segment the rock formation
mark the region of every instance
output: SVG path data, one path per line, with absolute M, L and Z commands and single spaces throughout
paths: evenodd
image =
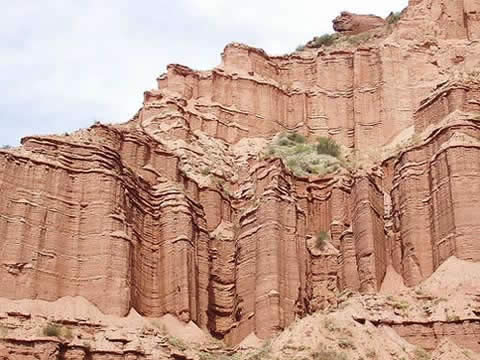
M 412 0 L 397 24 L 388 27 L 385 22 L 343 13 L 335 28 L 353 34 L 369 31 L 362 44 L 341 40 L 329 47 L 310 49 L 280 57 L 269 57 L 264 51 L 235 43 L 225 47 L 220 67 L 201 73 L 180 65 L 172 65 L 158 79 L 158 89 L 145 92 L 143 108 L 128 122 L 119 126 L 98 124 L 65 136 L 31 136 L 23 139 L 21 148 L 0 151 L 0 296 L 11 299 L 34 299 L 52 301 L 68 296 L 82 296 L 110 316 L 125 316 L 133 309 L 143 316 L 156 318 L 171 314 L 186 323 L 193 323 L 230 344 L 237 344 L 253 333 L 263 339 L 280 333 L 296 320 L 320 310 L 338 306 L 340 292 L 353 291 L 371 295 L 395 281 L 410 288 L 423 282 L 452 256 L 471 262 L 480 262 L 479 222 L 480 200 L 480 59 L 479 1 Z M 311 139 L 328 135 L 342 145 L 349 166 L 325 176 L 296 177 L 279 158 L 266 156 L 266 148 L 275 134 L 294 130 Z M 389 326 L 407 339 L 415 338 L 408 330 L 419 325 L 362 318 L 375 326 Z M 452 329 L 468 320 L 477 335 L 480 312 L 444 325 Z M 331 234 L 326 246 L 317 249 L 315 238 L 320 231 Z M 428 331 L 437 326 L 423 323 L 425 338 L 439 339 Z M 45 351 L 42 340 L 34 345 L 40 353 Z M 458 344 L 479 352 L 478 346 Z
M 354 35 L 377 28 L 382 27 L 386 25 L 386 21 L 382 18 L 378 16 L 370 15 L 359 15 L 344 11 L 338 17 L 333 20 L 333 27 L 336 32 Z

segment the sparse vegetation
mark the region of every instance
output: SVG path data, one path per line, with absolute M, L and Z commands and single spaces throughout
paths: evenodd
M 396 310 L 401 310 L 403 311 L 408 309 L 410 305 L 409 304 L 407 301 L 403 300 L 402 300 L 398 302 L 395 302 L 392 304 L 393 308 L 398 309 Z
M 254 353 L 250 356 L 247 356 L 246 359 L 251 360 L 260 360 L 269 358 L 268 354 L 269 355 L 271 351 L 271 343 L 268 341 L 266 341 L 261 348 Z
M 61 331 L 62 336 L 69 340 L 72 340 L 74 336 L 71 328 L 65 327 L 66 328 L 62 328 L 62 333 Z
M 453 315 L 449 315 L 451 314 L 447 315 L 447 321 L 450 322 L 455 322 L 460 321 L 460 316 L 455 314 Z
M 61 337 L 65 338 L 71 341 L 74 337 L 73 333 L 71 329 L 67 327 L 59 326 L 55 324 L 50 323 L 45 326 L 42 330 L 42 334 L 45 336 L 52 337 Z
M 327 240 L 329 240 L 330 237 L 328 232 L 324 231 L 320 231 L 316 236 L 315 241 L 315 247 L 320 250 L 323 250 L 326 244 Z
M 3 145 L 2 144 L 1 149 L 6 149 L 4 150 L 8 149 L 11 149 L 13 147 L 9 145 Z
M 202 174 L 200 175 L 206 176 L 210 175 L 211 172 L 209 168 L 205 167 L 206 168 L 202 168 L 200 172 Z
M 376 351 L 372 349 L 368 349 L 366 353 L 366 357 L 370 359 L 376 359 L 377 357 Z
M 230 186 L 231 185 L 224 180 L 224 179 L 215 178 L 214 177 L 213 182 L 217 187 L 217 188 L 224 193 L 227 197 L 231 197 L 234 196 L 234 193 Z
M 415 359 L 418 360 L 429 360 L 431 359 L 431 355 L 426 352 L 423 348 L 417 348 L 414 352 Z
M 304 351 L 308 348 L 304 345 L 295 345 L 287 344 L 282 347 L 282 351 L 285 350 L 292 350 L 296 352 L 299 352 Z
M 350 44 L 356 46 L 358 46 L 366 42 L 371 39 L 372 35 L 370 33 L 366 32 L 367 33 L 363 33 L 355 35 L 346 36 L 343 40 Z
M 160 321 L 156 320 L 151 320 L 151 325 L 159 330 L 161 334 L 165 334 L 167 333 L 167 329 L 164 323 L 163 325 Z
M 230 355 L 223 354 L 223 355 L 216 353 L 211 353 L 205 350 L 202 350 L 199 355 L 199 360 L 243 360 L 250 359 L 249 357 L 245 358 L 243 354 L 239 353 L 237 353 Z
M 343 44 L 347 44 L 355 46 L 358 46 L 370 40 L 373 36 L 371 32 L 365 32 L 359 34 L 353 35 L 325 34 L 318 37 L 314 37 L 314 39 L 305 45 L 299 45 L 296 49 L 296 51 L 303 51 L 307 46 L 311 48 L 331 47 L 331 46 Z
M 58 326 L 54 324 L 47 324 L 43 329 L 42 334 L 43 332 L 43 335 L 51 337 L 58 337 L 61 335 L 62 331 L 61 327 Z
M 291 132 L 286 135 L 287 139 L 292 142 L 299 144 L 303 144 L 306 143 L 306 137 L 296 132 Z
M 343 349 L 354 349 L 356 348 L 352 341 L 350 339 L 344 338 L 340 338 L 338 342 L 338 346 Z
M 337 40 L 339 35 L 335 34 L 325 34 L 323 35 L 318 37 L 314 37 L 313 41 L 311 45 L 311 46 L 315 48 L 326 47 L 333 45 L 336 39 Z
M 401 12 L 393 12 L 387 17 L 386 21 L 387 19 L 388 24 L 392 25 L 397 23 L 400 20 L 401 16 Z
M 182 351 L 188 350 L 187 349 L 187 347 L 183 340 L 173 336 L 169 336 L 167 340 L 169 344 L 178 349 Z
M 319 137 L 317 140 L 317 145 L 316 149 L 318 154 L 324 154 L 332 156 L 337 158 L 340 156 L 341 152 L 340 146 L 331 138 L 323 137 Z
M 400 316 L 404 317 L 408 315 L 408 310 L 410 309 L 410 305 L 408 301 L 404 299 L 397 299 L 393 296 L 389 296 L 385 299 L 387 300 L 387 304 L 393 308 L 395 313 L 396 314 Z
M 446 317 L 446 321 L 451 322 L 459 321 L 460 320 L 460 316 L 458 316 L 455 312 L 455 310 L 452 310 L 452 313 L 450 313 L 450 309 L 445 308 L 444 310 L 445 312 Z
M 202 350 L 199 354 L 199 359 L 202 360 L 213 360 L 217 357 L 215 355 Z
M 286 166 L 297 176 L 324 175 L 338 170 L 340 166 L 340 146 L 332 139 L 324 137 L 318 138 L 316 143 L 309 143 L 303 135 L 293 132 L 278 135 L 266 151 L 265 156 L 276 156 L 282 158 L 285 162 Z
M 340 37 L 338 34 L 322 34 L 324 35 L 314 37 L 312 41 L 308 42 L 308 43 L 308 47 L 312 48 L 316 48 L 327 47 L 334 45 L 335 43 Z M 297 46 L 296 51 L 303 51 L 307 46 L 307 45 L 301 45 Z
M 345 354 L 331 350 L 320 350 L 311 354 L 313 360 L 347 360 L 347 358 Z

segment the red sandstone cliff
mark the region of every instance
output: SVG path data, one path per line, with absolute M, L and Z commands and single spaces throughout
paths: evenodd
M 398 274 L 405 286 L 415 286 L 427 278 L 451 256 L 474 262 L 480 261 L 479 222 L 480 202 L 480 63 L 479 1 L 412 0 L 399 22 L 387 31 L 375 27 L 371 37 L 361 45 L 342 42 L 331 47 L 297 52 L 285 57 L 269 57 L 264 51 L 233 43 L 225 48 L 220 66 L 208 72 L 198 72 L 181 65 L 169 65 L 168 72 L 158 78 L 158 89 L 145 92 L 144 104 L 135 117 L 124 125 L 96 125 L 66 136 L 32 136 L 23 139 L 21 148 L 0 151 L 0 296 L 12 299 L 37 299 L 53 301 L 65 296 L 83 296 L 105 313 L 124 317 L 132 308 L 144 316 L 158 317 L 171 313 L 186 322 L 191 321 L 229 343 L 238 343 L 253 332 L 262 339 L 284 330 L 294 320 L 337 303 L 337 294 L 347 289 L 371 294 L 381 289 L 388 269 Z M 325 176 L 297 177 L 279 159 L 260 156 L 273 135 L 286 130 L 298 131 L 311 138 L 321 135 L 334 138 L 357 163 L 348 170 Z M 320 231 L 330 231 L 331 239 L 323 251 L 315 248 L 313 238 Z

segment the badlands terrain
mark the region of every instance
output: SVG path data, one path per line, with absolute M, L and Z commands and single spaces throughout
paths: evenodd
M 290 54 L 269 57 L 263 50 L 236 43 L 226 45 L 219 67 L 203 72 L 172 63 L 158 79 L 158 89 L 145 91 L 143 108 L 126 124 L 110 125 L 98 123 L 70 134 L 25 137 L 20 147 L 0 149 L 0 359 L 125 360 L 190 359 L 447 360 L 480 359 L 480 0 L 411 0 L 407 8 L 384 19 L 371 15 L 341 14 L 333 23 L 335 34 L 316 37 Z

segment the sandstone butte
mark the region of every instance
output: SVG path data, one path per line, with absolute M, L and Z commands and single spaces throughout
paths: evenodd
M 219 66 L 203 73 L 174 63 L 158 80 L 158 89 L 144 92 L 144 105 L 129 122 L 119 125 L 98 124 L 65 136 L 30 136 L 22 139 L 22 147 L 0 151 L 0 359 L 294 359 L 479 359 L 480 343 L 480 0 L 412 0 L 395 24 L 376 17 L 344 13 L 333 23 L 343 33 L 333 45 L 271 57 L 262 50 L 235 43 L 226 46 Z M 326 135 L 341 145 L 349 165 L 323 176 L 296 176 L 279 157 L 264 155 L 273 136 L 291 130 L 312 139 Z M 322 231 L 331 234 L 324 247 L 317 248 L 314 237 Z

